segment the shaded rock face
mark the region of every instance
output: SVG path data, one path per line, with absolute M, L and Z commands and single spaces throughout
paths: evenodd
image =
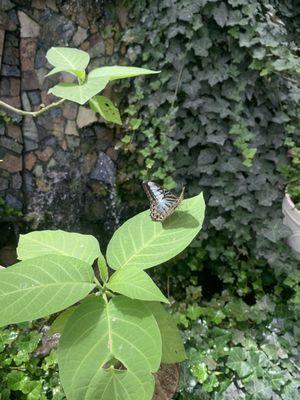
M 69 230 L 86 230 L 93 233 L 93 227 L 97 225 L 105 226 L 108 230 L 118 225 L 118 215 L 115 203 L 116 192 L 115 185 L 116 166 L 118 153 L 115 147 L 116 139 L 112 130 L 101 123 L 95 113 L 86 106 L 79 106 L 67 101 L 58 108 L 54 108 L 36 118 L 28 116 L 22 117 L 12 113 L 7 113 L 12 119 L 8 122 L 0 118 L 0 197 L 12 207 L 23 212 L 24 218 L 29 224 L 29 229 L 59 228 Z M 0 1 L 0 99 L 16 107 L 30 111 L 39 109 L 41 103 L 47 105 L 58 99 L 46 92 L 63 78 L 58 74 L 45 78 L 50 68 L 45 56 L 48 49 L 52 46 L 62 46 L 79 47 L 89 52 L 99 66 L 100 57 L 111 56 L 111 46 L 106 45 L 107 39 L 102 36 L 100 21 L 104 18 L 107 3 L 99 0 L 93 1 L 74 0 L 66 2 L 58 0 L 18 1 Z
M 90 178 L 102 182 L 107 185 L 112 186 L 116 185 L 115 184 L 115 174 L 116 176 L 115 166 L 113 162 L 109 156 L 102 152 L 99 153 L 99 154 L 93 170 L 90 175 Z

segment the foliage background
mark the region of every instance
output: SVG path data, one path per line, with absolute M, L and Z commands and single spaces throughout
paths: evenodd
M 156 279 L 174 300 L 172 309 L 182 329 L 189 357 L 183 366 L 178 399 L 296 399 L 299 392 L 299 283 L 300 279 L 299 264 L 292 258 L 283 240 L 290 233 L 282 224 L 281 203 L 288 177 L 289 156 L 300 146 L 299 123 L 299 106 L 300 92 L 298 85 L 300 66 L 298 56 L 300 5 L 296 0 L 276 1 L 239 0 L 215 1 L 171 0 L 125 1 L 123 11 L 127 16 L 127 25 L 122 28 L 115 22 L 119 17 L 115 1 L 105 5 L 107 22 L 103 34 L 115 41 L 115 54 L 107 59 L 103 58 L 103 65 L 121 63 L 162 70 L 157 79 L 139 78 L 114 84 L 113 94 L 125 116 L 126 132 L 121 132 L 119 146 L 123 155 L 118 174 L 119 203 L 124 205 L 123 219 L 146 207 L 145 197 L 140 188 L 140 179 L 151 178 L 170 188 L 186 186 L 187 198 L 203 190 L 207 204 L 206 223 L 200 236 L 190 249 L 165 267 L 156 269 Z M 45 375 L 38 369 L 39 378 L 31 376 L 30 380 L 53 382 L 47 367 L 41 367 Z M 30 370 L 31 361 L 25 360 L 22 368 Z M 15 398 L 27 398 L 27 394 L 19 391 Z M 6 344 L 4 358 L 12 349 Z

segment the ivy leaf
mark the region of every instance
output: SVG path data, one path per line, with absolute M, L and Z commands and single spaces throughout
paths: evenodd
M 278 242 L 280 240 L 289 236 L 291 231 L 288 227 L 283 224 L 282 220 L 279 219 L 275 220 L 269 221 L 267 227 L 262 230 L 263 235 L 269 240 L 274 243 Z
M 49 254 L 58 254 L 77 258 L 90 264 L 101 254 L 99 244 L 96 238 L 91 235 L 82 235 L 84 234 L 66 232 L 61 230 L 46 230 L 42 231 L 37 231 L 26 234 L 20 236 L 18 247 L 17 249 L 18 259 L 23 260 Z
M 18 391 L 17 390 L 23 391 L 22 390 L 26 381 L 26 377 L 25 373 L 21 371 L 14 370 L 10 372 L 9 372 L 6 377 L 6 378 L 7 385 L 10 389 Z
M 94 275 L 91 266 L 83 261 L 75 258 L 60 255 L 48 254 L 47 257 L 43 256 L 22 261 L 5 270 L 0 270 L 0 299 L 2 310 L 0 314 L 0 326 L 21 322 L 44 317 L 64 309 L 75 303 L 85 297 L 95 286 L 92 282 Z
M 250 374 L 250 373 L 254 371 L 252 369 L 246 361 L 247 353 L 245 349 L 238 347 L 234 347 L 236 348 L 231 348 L 229 356 L 226 365 L 231 369 L 237 373 L 240 378 L 243 378 Z
M 121 268 L 114 273 L 106 286 L 111 290 L 118 293 L 122 294 L 132 299 L 137 299 L 147 301 L 157 301 L 167 303 L 169 303 L 168 299 L 166 298 L 148 275 L 142 270 L 133 266 L 129 266 L 127 267 Z
M 205 205 L 202 194 L 183 201 L 177 211 L 163 223 L 159 223 L 151 220 L 149 211 L 145 211 L 126 221 L 114 234 L 108 246 L 107 253 L 107 260 L 110 267 L 114 269 L 118 269 L 122 267 L 135 266 L 141 269 L 149 268 L 164 262 L 178 254 L 189 244 L 199 231 L 203 223 Z
M 272 389 L 265 380 L 261 379 L 254 378 L 254 379 L 248 382 L 245 386 L 247 390 L 250 394 L 251 395 L 251 399 L 256 400 L 270 400 L 272 399 L 273 391 Z
M 106 120 L 117 124 L 122 125 L 122 123 L 120 115 L 118 108 L 114 106 L 114 105 L 110 99 L 104 96 L 96 96 L 89 100 L 89 104 L 92 110 L 99 114 Z
M 219 6 L 214 8 L 213 11 L 213 16 L 216 22 L 219 26 L 224 27 L 226 24 L 228 17 L 228 12 L 226 4 L 223 2 L 221 2 Z

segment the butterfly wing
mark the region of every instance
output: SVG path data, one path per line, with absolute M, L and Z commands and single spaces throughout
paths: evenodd
M 144 189 L 150 201 L 150 215 L 153 220 L 162 222 L 171 215 L 183 199 L 183 195 L 184 189 L 182 191 L 181 195 L 178 197 L 169 191 L 164 189 L 155 183 L 151 181 L 144 181 L 143 184 Z

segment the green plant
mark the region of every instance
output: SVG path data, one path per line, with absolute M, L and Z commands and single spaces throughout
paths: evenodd
M 182 382 L 176 399 L 211 400 L 227 400 L 231 399 L 240 400 L 292 400 L 298 397 L 300 385 L 299 378 L 299 350 L 300 346 L 299 325 L 299 307 L 289 302 L 284 302 L 282 297 L 274 294 L 258 296 L 254 305 L 249 305 L 242 300 L 231 295 L 229 291 L 224 291 L 221 295 L 215 296 L 210 302 L 202 301 L 200 306 L 198 301 L 179 302 L 174 306 L 176 319 L 184 331 L 185 346 L 187 350 L 187 361 L 183 364 L 182 373 Z
M 57 369 L 56 352 L 53 350 L 50 354 L 43 357 L 37 357 L 36 350 L 42 336 L 39 325 L 35 323 L 24 323 L 16 326 L 12 326 L 5 328 L 0 328 L 0 399 L 3 400 L 17 399 L 22 400 L 44 400 L 48 399 L 57 400 L 61 400 L 65 399 L 60 383 Z
M 86 70 L 90 61 L 90 57 L 88 53 L 77 49 L 65 47 L 52 47 L 47 52 L 46 57 L 49 63 L 55 67 L 45 76 L 49 76 L 61 72 L 66 72 L 72 75 L 76 78 L 77 82 L 69 83 L 64 82 L 57 84 L 49 89 L 48 93 L 51 93 L 57 97 L 62 98 L 59 101 L 52 103 L 47 106 L 41 105 L 40 110 L 32 112 L 17 109 L 0 100 L 0 106 L 21 115 L 30 115 L 35 117 L 54 107 L 59 105 L 66 100 L 69 100 L 82 105 L 88 102 L 91 109 L 100 114 L 104 120 L 118 124 L 122 124 L 119 111 L 108 97 L 98 95 L 107 85 L 111 81 L 143 75 L 159 73 L 161 71 L 153 71 L 142 68 L 122 66 L 108 66 L 92 69 L 87 75 Z
M 62 334 L 58 350 L 58 362 L 61 381 L 67 398 L 74 400 L 83 398 L 93 400 L 100 395 L 102 399 L 112 400 L 122 398 L 133 400 L 150 400 L 154 390 L 154 378 L 152 374 L 157 371 L 161 362 L 169 363 L 180 362 L 186 357 L 176 326 L 159 302 L 168 303 L 167 299 L 144 271 L 170 259 L 183 250 L 190 243 L 200 230 L 204 216 L 204 202 L 202 194 L 183 201 L 178 210 L 162 224 L 151 221 L 148 210 L 126 221 L 114 234 L 108 246 L 106 255 L 107 263 L 115 272 L 109 277 L 106 261 L 100 250 L 98 242 L 93 236 L 59 231 L 42 231 L 21 235 L 17 251 L 20 262 L 0 272 L 0 297 L 1 303 L 0 326 L 40 318 L 66 309 L 53 323 L 51 330 Z M 97 257 L 101 284 L 94 274 L 91 265 Z
M 132 82 L 132 92 L 123 99 L 124 115 L 130 122 L 135 116 L 140 121 L 138 130 L 126 131 L 126 141 L 123 145 L 124 159 L 119 176 L 119 194 L 134 211 L 139 198 L 141 208 L 144 201 L 135 182 L 143 177 L 158 174 L 167 185 L 172 185 L 171 179 L 186 187 L 186 191 L 192 195 L 202 188 L 207 202 L 207 219 L 197 244 L 205 254 L 205 259 L 201 261 L 217 280 L 220 276 L 221 284 L 236 285 L 236 292 L 243 294 L 237 282 L 241 280 L 248 281 L 248 296 L 255 292 L 252 282 L 256 274 L 261 275 L 262 265 L 266 265 L 275 282 L 283 280 L 297 269 L 297 262 L 290 257 L 290 252 L 284 243 L 284 238 L 290 234 L 282 222 L 282 202 L 286 179 L 277 166 L 289 163 L 287 138 L 293 141 L 295 149 L 300 146 L 299 123 L 299 85 L 296 79 L 299 62 L 297 55 L 299 14 L 293 0 L 283 2 L 250 0 L 214 1 L 171 0 L 167 2 L 153 1 L 141 1 L 130 8 L 131 21 L 120 35 L 120 43 L 127 48 L 126 59 L 148 68 L 156 67 L 162 71 L 156 80 L 145 86 L 139 77 Z M 117 85 L 120 97 L 125 84 L 124 80 Z M 281 66 L 277 61 L 285 58 L 288 63 Z M 240 265 L 244 275 L 237 278 Z M 198 274 L 193 270 L 185 273 L 193 276 Z M 170 272 L 171 280 L 176 280 Z

